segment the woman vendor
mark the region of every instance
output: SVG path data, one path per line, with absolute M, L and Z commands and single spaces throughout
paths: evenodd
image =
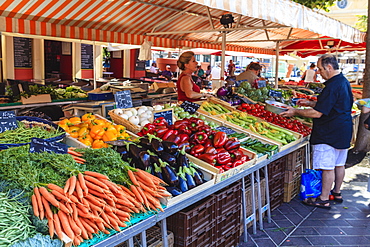
M 200 92 L 200 87 L 194 83 L 192 79 L 192 75 L 197 69 L 197 62 L 192 51 L 189 51 L 182 53 L 177 62 L 178 67 L 182 70 L 182 72 L 179 77 L 177 82 L 178 102 L 188 101 L 192 102 L 199 101 L 203 97 L 210 97 L 211 95 Z

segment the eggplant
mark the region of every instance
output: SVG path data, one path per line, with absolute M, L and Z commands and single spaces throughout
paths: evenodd
M 152 139 L 151 142 L 151 150 L 158 154 L 162 153 L 164 150 L 164 149 L 163 145 L 161 141 L 157 139 Z
M 183 172 L 184 170 L 186 180 L 188 187 L 189 190 L 197 186 L 193 177 L 191 174 L 191 172 L 188 167 L 183 167 Z
M 147 149 L 151 147 L 151 144 L 149 138 L 146 136 L 141 137 L 139 139 L 139 143 L 142 147 L 147 148 Z
M 138 157 L 140 152 L 145 150 L 142 149 L 142 148 L 135 144 L 131 143 L 130 143 L 127 145 L 130 157 Z
M 173 142 L 167 141 L 162 141 L 162 144 L 164 148 L 164 151 L 170 154 L 176 154 L 178 152 L 179 148 L 177 144 Z
M 162 171 L 161 167 L 155 163 L 154 162 L 153 167 L 154 167 L 153 172 L 152 174 L 161 179 L 162 180 L 163 180 Z
M 179 181 L 178 178 L 178 177 L 172 167 L 166 162 L 164 162 L 160 159 L 162 174 L 164 182 L 171 186 L 177 186 Z
M 179 180 L 178 188 L 183 192 L 185 192 L 189 190 L 185 176 L 185 172 L 184 174 L 182 167 L 180 167 L 180 171 L 177 173 Z
M 149 152 L 151 154 L 150 159 L 151 166 L 152 165 L 157 164 L 155 165 L 159 166 L 161 165 L 159 160 L 161 159 L 156 155 L 154 155 Z
M 174 166 L 178 172 L 179 170 L 179 168 L 182 167 L 189 167 L 189 160 L 187 156 L 186 155 L 185 149 L 186 151 L 185 145 L 180 152 L 178 154 L 176 161 L 176 165 Z
M 173 187 L 166 187 L 167 191 L 170 192 L 172 196 L 177 196 L 181 194 L 182 194 L 181 190 L 177 189 L 179 188 Z
M 140 164 L 141 162 L 141 165 L 145 168 L 142 170 L 146 170 L 149 166 L 150 168 L 150 159 L 151 155 L 146 151 L 141 151 L 139 154 Z
M 177 160 L 175 156 L 166 152 L 162 152 L 159 156 L 162 160 L 168 163 L 171 167 L 175 167 L 176 165 Z
M 198 186 L 202 184 L 203 184 L 203 180 L 199 173 L 195 168 L 191 166 L 190 168 L 189 168 L 192 175 L 194 179 L 196 185 Z

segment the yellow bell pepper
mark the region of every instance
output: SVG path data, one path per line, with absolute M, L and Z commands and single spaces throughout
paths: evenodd
M 71 137 L 76 138 L 80 137 L 79 136 L 79 132 L 80 128 L 77 126 L 72 126 L 68 128 L 70 129 L 69 130 L 68 134 L 69 133 Z
M 95 119 L 97 117 L 91 113 L 87 113 L 85 114 L 81 117 L 81 120 L 84 122 L 89 122 Z
M 78 136 L 81 137 L 86 135 L 90 132 L 89 131 L 87 127 L 83 127 L 81 128 L 80 128 L 78 132 Z
M 100 140 L 94 140 L 94 142 L 92 144 L 92 148 L 97 149 L 101 148 L 108 147 L 108 144 L 104 143 L 104 141 Z
M 102 140 L 106 142 L 107 141 L 113 141 L 117 140 L 117 136 L 116 133 L 115 133 L 112 131 L 105 131 L 104 135 L 102 136 Z
M 92 140 L 91 136 L 87 135 L 79 138 L 78 137 L 78 141 L 79 141 L 87 146 L 92 146 L 93 138 Z M 89 138 L 86 137 L 89 136 Z
M 79 125 L 81 122 L 81 118 L 79 117 L 73 117 L 69 119 L 69 120 L 72 125 Z
M 93 126 L 90 130 L 90 135 L 94 140 L 98 140 L 102 139 L 103 136 L 105 132 L 104 126 L 100 125 L 97 125 Z

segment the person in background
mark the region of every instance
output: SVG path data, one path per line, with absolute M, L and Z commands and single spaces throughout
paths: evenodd
M 211 67 L 209 64 L 207 67 L 207 70 L 205 71 L 206 79 L 209 80 L 209 78 L 211 71 Z
M 300 71 L 300 75 L 302 78 L 302 76 L 307 69 L 307 65 L 304 61 L 302 65 L 299 69 Z
M 171 67 L 170 65 L 166 65 L 166 69 L 162 72 L 160 77 L 165 78 L 167 80 L 171 80 L 173 76 L 173 73 L 171 71 Z
M 307 84 L 311 82 L 315 82 L 317 78 L 317 71 L 315 70 L 316 66 L 314 63 L 311 63 L 310 68 L 304 72 L 301 78 L 302 78 L 303 81 L 304 79 L 305 84 Z
M 203 97 L 209 97 L 210 95 L 200 92 L 200 87 L 193 82 L 192 75 L 197 69 L 197 62 L 194 56 L 194 52 L 190 51 L 185 51 L 187 52 L 182 53 L 177 61 L 177 65 L 182 71 L 178 79 L 177 84 L 178 100 L 179 102 L 188 101 L 192 102 L 198 101 Z
M 254 82 L 260 77 L 258 76 L 262 68 L 262 67 L 259 63 L 255 62 L 252 62 L 247 66 L 246 71 L 236 76 L 236 79 L 237 81 L 242 80 L 247 80 L 253 87 Z
M 233 60 L 230 60 L 229 63 L 228 67 L 228 71 L 226 72 L 228 72 L 228 76 L 231 77 L 235 76 L 235 73 L 234 75 L 236 67 L 234 63 L 233 64 Z
M 152 63 L 152 64 L 150 68 L 150 72 L 153 73 L 157 74 L 159 69 L 158 68 L 156 63 Z
M 221 71 L 220 62 L 216 62 L 216 66 L 213 67 L 210 74 L 209 79 L 210 80 L 212 81 L 212 88 L 213 90 L 217 88 L 219 88 L 223 86 L 222 83 L 223 85 L 221 78 Z
M 197 71 L 195 73 L 198 77 L 203 78 L 205 77 L 205 73 L 203 69 L 202 69 L 200 65 L 197 66 Z
M 351 113 L 353 102 L 353 97 L 351 87 L 349 82 L 340 71 L 336 57 L 330 54 L 325 54 L 319 58 L 318 63 L 319 74 L 326 80 L 324 89 L 317 98 L 317 101 L 312 101 L 305 99 L 301 99 L 297 101 L 298 104 L 312 107 L 307 109 L 298 109 L 288 106 L 288 110 L 280 114 L 285 117 L 291 117 L 296 115 L 313 118 L 313 126 L 310 141 L 312 148 L 312 163 L 313 169 L 322 170 L 322 188 L 321 195 L 316 198 L 309 198 L 302 202 L 306 205 L 330 209 L 329 194 L 333 195 L 335 202 L 340 203 L 344 201 L 340 192 L 345 173 L 345 165 L 352 136 L 352 130 L 353 126 Z

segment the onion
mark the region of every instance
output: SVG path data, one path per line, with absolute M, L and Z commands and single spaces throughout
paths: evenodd
M 128 111 L 124 111 L 123 114 L 127 115 L 128 117 L 129 118 L 134 115 L 133 114 L 131 111 L 127 110 Z
M 139 117 L 135 116 L 131 116 L 129 119 L 129 122 L 135 125 L 139 125 L 140 120 Z
M 129 116 L 125 114 L 121 114 L 120 117 L 125 119 L 128 120 L 129 118 Z
M 114 114 L 118 115 L 122 115 L 123 114 L 123 110 L 121 109 L 114 109 Z

